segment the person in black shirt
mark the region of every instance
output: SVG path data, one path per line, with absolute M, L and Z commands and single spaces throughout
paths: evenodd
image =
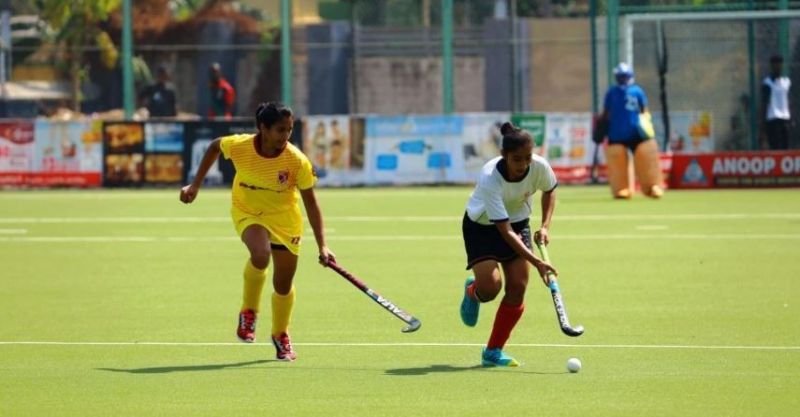
M 173 117 L 177 114 L 175 89 L 173 85 L 170 81 L 170 74 L 165 66 L 161 65 L 157 69 L 157 78 L 155 82 L 145 87 L 139 94 L 139 99 L 148 110 L 151 117 Z

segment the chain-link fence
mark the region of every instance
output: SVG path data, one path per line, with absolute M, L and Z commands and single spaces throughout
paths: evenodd
M 659 22 L 640 22 L 632 25 L 632 63 L 635 68 L 637 82 L 650 93 L 651 108 L 657 112 L 663 112 L 665 104 L 678 129 L 671 129 L 670 144 L 676 150 L 692 149 L 697 151 L 755 149 L 763 145 L 760 138 L 763 107 L 762 81 L 770 74 L 769 60 L 772 56 L 782 55 L 779 37 L 781 23 L 779 19 L 745 20 L 710 19 L 701 21 L 679 20 Z M 784 67 L 796 86 L 798 81 L 796 40 L 800 32 L 800 19 L 791 19 L 788 23 L 789 54 L 785 58 Z M 800 102 L 800 89 L 789 90 L 791 108 L 796 115 Z M 666 57 L 666 67 L 659 71 L 659 57 Z M 791 137 L 798 136 L 795 129 Z

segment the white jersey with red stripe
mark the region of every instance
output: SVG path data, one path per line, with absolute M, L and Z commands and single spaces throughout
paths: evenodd
M 541 156 L 533 154 L 530 167 L 524 176 L 518 180 L 510 181 L 507 176 L 505 162 L 502 157 L 497 157 L 484 164 L 475 189 L 471 195 L 466 207 L 468 217 L 474 222 L 486 225 L 507 220 L 513 223 L 528 219 L 532 212 L 531 198 L 537 191 L 548 192 L 553 190 L 558 184 L 555 174 L 547 161 Z

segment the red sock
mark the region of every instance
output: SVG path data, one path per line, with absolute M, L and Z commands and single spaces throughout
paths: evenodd
M 513 329 L 521 317 L 524 310 L 524 303 L 517 306 L 501 303 L 497 311 L 493 327 L 489 341 L 487 345 L 488 350 L 498 348 L 502 349 L 509 338 Z
M 475 294 L 476 286 L 475 282 L 474 282 L 467 286 L 466 290 L 467 296 L 473 299 L 473 300 L 480 301 Z

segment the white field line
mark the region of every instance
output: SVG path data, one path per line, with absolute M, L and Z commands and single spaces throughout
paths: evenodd
M 715 213 L 701 214 L 688 213 L 684 214 L 607 214 L 585 215 L 555 215 L 555 221 L 596 221 L 600 220 L 615 221 L 648 220 L 739 220 L 762 219 L 800 219 L 800 213 Z M 447 222 L 460 221 L 463 216 L 326 216 L 326 219 L 356 222 L 389 222 L 393 221 L 414 222 Z
M 0 243 L 10 242 L 27 243 L 120 243 L 183 242 L 218 242 L 239 241 L 238 237 L 230 236 L 115 236 L 0 236 Z M 645 234 L 597 234 L 595 235 L 555 235 L 552 239 L 565 240 L 700 240 L 800 240 L 800 234 Z M 455 234 L 450 236 L 412 235 L 363 235 L 343 236 L 331 235 L 325 239 L 331 241 L 388 241 L 392 242 L 457 241 L 463 238 L 459 235 Z M 309 240 L 313 236 L 306 236 Z
M 0 194 L 0 201 L 27 200 L 96 200 L 100 201 L 111 200 L 128 200 L 149 199 L 171 201 L 178 202 L 180 187 L 175 187 L 173 191 L 123 190 L 75 190 L 63 192 L 54 192 L 47 190 L 6 191 Z M 347 198 L 377 198 L 392 197 L 405 198 L 411 196 L 429 196 L 433 193 L 463 198 L 467 197 L 471 191 L 470 187 L 465 185 L 464 187 L 442 188 L 433 188 L 405 189 L 401 188 L 358 190 L 353 191 L 342 189 L 314 189 L 323 194 L 325 199 L 338 197 Z M 230 199 L 230 186 L 215 188 L 204 188 L 201 192 L 199 199 Z
M 152 217 L 21 217 L 17 218 L 9 217 L 4 217 L 0 218 L 0 224 L 51 224 L 74 223 L 78 224 L 93 223 L 196 223 L 231 222 L 231 217 L 160 217 L 154 216 Z
M 652 231 L 665 230 L 669 229 L 667 225 L 638 225 L 634 228 L 637 230 Z
M 784 220 L 800 219 L 800 213 L 736 213 L 688 214 L 645 214 L 641 215 L 621 214 L 573 215 L 556 215 L 556 221 L 627 221 L 640 220 L 644 221 L 661 220 L 684 220 L 688 221 L 773 219 Z M 207 217 L 189 216 L 173 216 L 169 217 L 161 216 L 108 216 L 104 217 L 0 217 L 0 224 L 70 223 L 193 223 L 230 222 L 230 216 L 211 216 Z M 421 223 L 434 222 L 456 223 L 461 221 L 462 216 L 325 216 L 325 220 L 351 222 L 417 222 Z
M 779 351 L 800 351 L 800 346 L 769 346 L 747 345 L 655 345 L 633 344 L 547 344 L 525 343 L 511 343 L 507 346 L 518 347 L 547 348 L 613 349 L 672 349 L 695 350 L 756 350 Z M 216 346 L 265 346 L 270 344 L 264 343 L 245 344 L 238 342 L 103 342 L 79 341 L 75 342 L 59 341 L 0 341 L 0 346 L 91 346 L 178 346 L 193 347 Z M 431 342 L 403 343 L 363 343 L 359 342 L 349 343 L 323 342 L 299 342 L 292 344 L 296 346 L 311 347 L 480 347 L 485 345 L 481 343 L 453 343 Z

